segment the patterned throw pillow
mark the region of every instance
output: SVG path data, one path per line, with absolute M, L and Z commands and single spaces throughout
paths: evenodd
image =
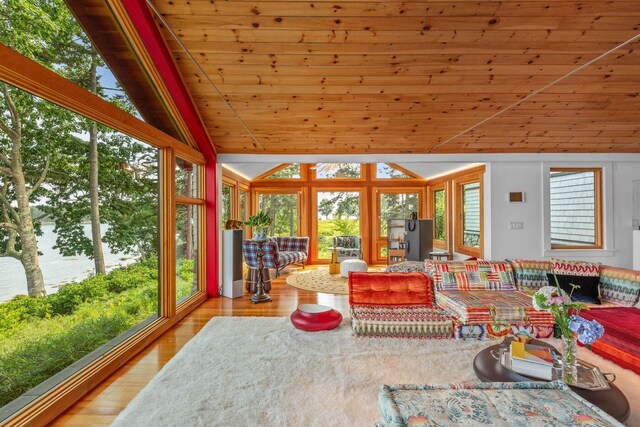
M 571 295 L 573 300 L 588 303 L 597 304 L 601 304 L 599 284 L 601 264 L 578 261 L 571 261 L 552 258 L 551 261 L 555 275 L 561 288 L 566 292 Z M 551 285 L 555 285 L 555 280 L 553 274 L 549 274 L 548 277 Z
M 544 260 L 538 260 L 508 259 L 513 269 L 517 287 L 521 291 L 536 291 L 542 287 L 550 285 L 547 274 L 553 271 L 551 262 Z
M 478 260 L 473 260 L 469 261 L 433 261 L 427 264 L 428 271 L 433 271 L 433 280 L 437 290 L 507 290 L 511 291 L 516 289 L 510 264 L 503 262 L 497 262 Z

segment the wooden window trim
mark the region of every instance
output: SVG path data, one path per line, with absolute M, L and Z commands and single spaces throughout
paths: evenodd
M 602 178 L 603 172 L 603 168 L 599 167 L 586 168 L 572 167 L 553 167 L 549 169 L 549 175 L 553 172 L 594 172 L 594 188 L 595 218 L 594 224 L 596 228 L 595 233 L 596 242 L 592 245 L 572 245 L 564 246 L 551 244 L 551 250 L 591 250 L 604 248 L 604 235 L 603 231 L 604 227 L 603 216 L 603 182 Z M 551 230 L 549 226 L 549 238 L 551 241 Z M 549 191 L 549 199 L 550 197 L 550 189 Z M 550 212 L 549 219 L 550 221 Z
M 479 258 L 482 258 L 484 253 L 483 247 L 484 239 L 484 202 L 483 175 L 474 174 L 474 175 L 463 176 L 453 181 L 453 187 L 455 190 L 455 223 L 454 227 L 455 239 L 455 252 L 458 253 Z M 479 247 L 473 247 L 465 246 L 463 242 L 463 234 L 464 226 L 463 222 L 464 216 L 462 194 L 462 189 L 464 185 L 478 182 L 479 186 L 480 232 Z
M 381 227 L 381 223 L 380 212 L 381 214 L 380 202 L 381 194 L 391 194 L 414 193 L 418 193 L 418 217 L 424 217 L 425 213 L 425 194 L 426 188 L 414 186 L 408 187 L 372 187 L 374 201 L 371 205 L 372 209 L 373 225 L 372 241 L 374 241 L 376 252 L 370 256 L 375 263 L 386 263 L 386 258 L 380 258 L 380 246 L 386 246 L 387 242 L 387 236 L 380 235 Z
M 451 203 L 450 202 L 450 197 L 448 189 L 448 182 L 444 182 L 435 186 L 429 187 L 428 198 L 429 214 L 433 220 L 433 233 L 434 231 L 433 247 L 435 248 L 447 250 L 449 246 L 448 242 L 450 234 L 450 229 L 449 212 Z M 439 191 L 444 191 L 445 199 L 445 210 L 444 214 L 445 218 L 445 222 L 444 226 L 445 230 L 445 240 L 439 240 L 435 238 L 436 226 L 436 208 L 435 193 Z
M 205 160 L 202 153 L 115 106 L 43 66 L 0 43 L 0 81 L 4 82 L 97 122 L 157 148 L 164 149 L 172 148 L 182 158 L 203 164 Z

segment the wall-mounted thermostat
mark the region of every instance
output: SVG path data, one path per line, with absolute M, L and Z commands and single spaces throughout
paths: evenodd
M 523 192 L 509 192 L 509 202 L 512 203 L 520 203 L 525 202 L 525 193 Z

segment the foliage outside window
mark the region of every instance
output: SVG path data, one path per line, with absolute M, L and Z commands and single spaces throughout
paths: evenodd
M 188 161 L 176 157 L 175 177 L 176 185 L 176 194 L 180 196 L 193 197 L 197 197 L 199 193 L 198 182 L 198 166 Z
M 262 211 L 268 214 L 272 220 L 271 224 L 268 231 L 268 236 L 298 236 L 298 197 L 297 193 L 291 194 L 264 193 L 258 195 L 258 211 Z
M 480 187 L 479 182 L 475 182 L 462 185 L 462 199 L 463 219 L 462 224 L 463 242 L 463 246 L 475 248 L 480 248 Z
M 333 243 L 333 236 L 360 236 L 360 192 L 317 192 L 318 207 L 317 224 L 318 246 L 318 259 L 330 259 Z
M 315 165 L 315 170 L 316 178 L 321 179 L 349 179 L 360 178 L 361 174 L 360 163 L 319 163 Z
M 446 200 L 445 189 L 433 191 L 434 215 L 434 239 L 440 241 L 444 242 L 446 238 Z
M 401 179 L 412 178 L 408 174 L 389 165 L 384 163 L 376 163 L 376 178 L 381 179 Z
M 221 226 L 223 230 L 226 223 L 230 219 L 232 215 L 233 199 L 233 186 L 223 183 L 222 188 L 222 193 L 220 211 L 220 216 Z
M 300 163 L 294 163 L 289 165 L 284 168 L 277 171 L 266 177 L 268 179 L 301 179 Z
M 198 263 L 199 257 L 199 216 L 200 208 L 198 205 L 180 204 L 176 206 L 176 304 L 178 304 L 199 290 L 199 267 Z
M 159 150 L 18 89 L 0 82 L 0 272 L 0 404 L 5 405 L 33 387 L 47 380 L 104 344 L 144 321 L 158 315 L 159 278 L 158 274 Z M 77 66 L 76 73 L 84 73 L 86 56 L 79 56 L 77 64 L 70 62 L 67 67 Z
M 380 225 L 379 232 L 379 237 L 387 237 L 387 219 L 409 219 L 411 214 L 419 211 L 419 193 L 387 193 L 381 192 L 379 195 L 379 221 Z
M 601 190 L 600 169 L 588 170 L 552 169 L 550 173 L 550 219 L 551 241 L 552 248 L 600 247 L 600 232 L 601 222 L 598 216 Z

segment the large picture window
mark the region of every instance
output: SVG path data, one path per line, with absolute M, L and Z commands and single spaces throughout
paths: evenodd
M 299 228 L 299 201 L 298 192 L 293 193 L 258 193 L 257 200 L 258 211 L 262 211 L 268 214 L 272 220 L 268 233 L 269 236 L 297 236 Z
M 446 249 L 447 247 L 447 229 L 448 223 L 447 219 L 448 211 L 446 188 L 447 185 L 443 184 L 431 190 L 431 217 L 433 218 L 434 230 L 434 246 Z
M 601 177 L 601 169 L 551 168 L 550 173 L 550 236 L 552 249 L 602 248 L 601 196 L 602 192 Z
M 483 228 L 482 223 L 483 219 L 482 182 L 478 177 L 458 180 L 455 185 L 456 191 L 456 223 L 455 232 L 456 252 L 472 256 L 482 257 L 482 232 Z
M 123 333 L 158 317 L 159 309 L 159 169 L 160 150 L 4 83 L 0 83 L 0 273 L 0 406 L 4 415 L 36 396 L 41 395 L 101 356 L 106 350 L 103 345 L 110 342 L 109 349 L 124 339 Z M 30 397 L 8 404 L 30 390 Z

